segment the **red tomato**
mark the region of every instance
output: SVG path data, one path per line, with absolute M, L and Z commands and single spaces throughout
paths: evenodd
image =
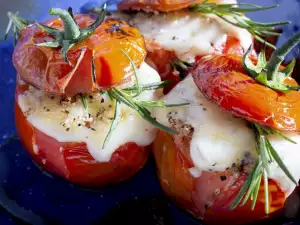
M 32 126 L 27 120 L 16 100 L 15 109 L 16 127 L 21 140 L 25 148 L 35 161 L 45 170 L 62 177 L 73 183 L 85 186 L 97 187 L 113 183 L 118 183 L 133 176 L 139 170 L 143 167 L 146 162 L 148 155 L 148 151 L 147 147 L 141 147 L 134 143 L 126 143 L 119 147 L 113 154 L 109 162 L 97 162 L 90 154 L 85 143 L 74 143 L 69 142 L 65 143 L 60 142 Z M 17 84 L 16 99 L 21 92 L 26 90 L 27 85 L 23 86 Z
M 24 81 L 40 89 L 49 93 L 58 94 L 75 95 L 79 93 L 89 93 L 109 88 L 131 80 L 133 69 L 128 59 L 121 50 L 125 51 L 138 68 L 143 61 L 146 55 L 144 39 L 137 28 L 131 26 L 124 21 L 117 19 L 107 18 L 95 31 L 95 32 L 83 41 L 72 47 L 68 52 L 68 56 L 71 65 L 65 62 L 61 53 L 61 47 L 57 48 L 53 48 L 38 46 L 35 44 L 53 41 L 53 37 L 35 25 L 31 25 L 20 31 L 19 39 L 13 54 L 13 62 L 16 69 Z M 86 28 L 94 22 L 95 18 L 90 15 L 75 15 L 76 21 L 81 28 Z M 46 22 L 45 25 L 62 30 L 63 24 L 61 19 L 53 19 Z M 94 74 L 92 68 L 92 58 L 94 62 Z
M 284 94 L 275 91 L 258 83 L 252 78 L 247 73 L 243 68 L 242 63 L 242 57 L 237 55 L 217 55 L 206 58 L 203 58 L 199 60 L 191 73 L 197 86 L 204 95 L 224 109 L 228 111 L 236 116 L 244 118 L 249 121 L 255 122 L 265 126 L 273 127 L 278 130 L 300 131 L 300 92 L 294 91 Z M 292 78 L 287 78 L 284 82 L 294 85 L 298 85 L 296 81 Z
M 189 168 L 193 167 L 190 160 L 187 159 L 186 155 L 189 149 L 185 149 L 179 148 L 175 137 L 160 130 L 153 144 L 153 151 L 157 166 L 157 171 L 160 183 L 165 193 L 181 207 L 191 213 L 197 218 L 202 219 L 208 224 L 243 224 L 253 222 L 265 218 L 275 216 L 282 211 L 286 197 L 274 181 L 269 180 L 269 189 L 270 213 L 265 215 L 264 189 L 262 181 L 258 196 L 255 209 L 251 211 L 251 204 L 250 200 L 243 206 L 239 206 L 232 211 L 231 206 L 239 191 L 247 177 L 247 173 L 243 172 L 238 176 L 233 176 L 233 172 L 231 168 L 222 172 L 217 172 L 203 171 L 200 177 L 196 178 L 190 175 Z M 222 180 L 221 177 L 227 177 Z
M 173 65 L 172 67 L 173 62 L 177 59 L 176 55 L 174 51 L 169 51 L 165 49 L 157 43 L 152 41 L 146 40 L 146 47 L 148 51 L 146 58 L 146 62 L 156 70 L 160 74 L 162 81 L 168 80 L 173 81 L 172 84 L 168 85 L 164 90 L 165 93 L 168 93 L 180 80 L 179 73 L 175 71 Z M 229 36 L 224 44 L 220 46 L 215 50 L 214 54 L 234 54 L 243 55 L 244 51 L 238 39 Z M 196 59 L 199 59 L 203 56 L 197 56 Z

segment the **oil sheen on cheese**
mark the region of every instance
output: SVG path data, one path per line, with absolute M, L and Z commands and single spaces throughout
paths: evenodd
M 66 102 L 62 101 L 61 97 L 50 96 L 30 86 L 30 89 L 18 97 L 18 104 L 30 123 L 39 130 L 61 142 L 85 142 L 91 155 L 98 161 L 103 162 L 109 161 L 114 151 L 120 146 L 128 142 L 133 142 L 140 146 L 146 146 L 152 143 L 155 137 L 156 129 L 146 121 L 135 111 L 121 103 L 117 105 L 116 120 L 113 120 L 115 109 L 115 101 L 110 99 L 109 95 L 100 93 L 87 96 L 88 108 L 85 109 L 79 96 L 70 102 Z M 140 85 L 161 81 L 158 73 L 145 63 L 143 63 L 137 73 Z M 144 91 L 137 98 L 141 100 L 157 100 L 161 95 L 161 90 L 154 91 Z M 104 141 L 111 127 L 112 121 L 114 121 L 111 134 L 103 146 Z
M 182 11 L 174 11 L 176 12 L 162 13 L 152 15 L 144 13 L 138 13 L 130 18 L 129 19 L 129 23 L 139 28 L 140 31 L 147 41 L 153 42 L 158 44 L 163 48 L 167 50 L 174 51 L 179 59 L 192 62 L 195 56 L 200 55 L 206 55 L 214 52 L 215 50 L 220 48 L 226 42 L 228 35 L 237 38 L 240 42 L 242 47 L 247 50 L 252 43 L 252 36 L 244 29 L 239 28 L 232 25 L 213 15 L 204 15 L 196 12 Z M 148 47 L 152 45 L 147 45 L 148 51 L 152 51 Z
M 180 83 L 167 95 L 163 97 L 167 104 L 190 102 L 189 106 L 172 108 L 156 109 L 154 113 L 158 121 L 170 127 L 169 114 L 172 118 L 192 126 L 194 130 L 190 146 L 190 155 L 195 167 L 191 169 L 191 174 L 196 177 L 201 176 L 201 171 L 223 171 L 227 168 L 249 162 L 254 162 L 257 158 L 254 133 L 245 120 L 235 117 L 229 113 L 223 111 L 215 104 L 211 102 L 199 91 L 194 82 L 192 77 L 188 76 L 185 80 Z M 300 159 L 300 135 L 295 133 L 284 133 L 299 144 L 294 144 L 276 136 L 268 136 L 271 143 L 296 180 L 300 179 L 300 167 L 297 159 Z M 271 163 L 269 177 L 275 180 L 284 191 L 288 195 L 294 190 L 295 186 L 278 166 L 276 163 Z

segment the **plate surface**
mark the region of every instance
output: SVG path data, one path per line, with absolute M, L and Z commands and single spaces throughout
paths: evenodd
M 200 223 L 194 220 L 165 199 L 159 186 L 155 171 L 153 159 L 149 161 L 144 169 L 129 181 L 119 185 L 96 190 L 84 189 L 68 183 L 61 179 L 42 172 L 39 168 L 34 165 L 29 157 L 25 152 L 18 140 L 7 140 L 15 135 L 14 120 L 14 93 L 16 73 L 12 65 L 11 58 L 13 47 L 12 40 L 0 44 L 0 116 L 1 120 L 0 133 L 0 206 L 0 225 L 24 224 L 12 215 L 22 216 L 26 220 L 36 224 L 55 224 L 78 225 L 101 224 L 154 224 L 195 225 Z M 59 7 L 66 8 L 71 5 L 78 13 L 87 0 L 13 0 L 7 1 L 1 0 L 0 7 L 0 30 L 4 29 L 7 11 L 20 11 L 21 15 L 27 18 L 43 20 L 48 18 L 47 12 L 50 7 Z M 275 1 L 267 0 L 248 0 L 247 3 L 262 4 L 266 5 L 277 3 L 281 4 L 279 8 L 263 13 L 251 14 L 250 16 L 261 21 L 284 20 L 291 20 L 295 23 L 287 27 L 279 41 L 281 43 L 299 29 L 300 21 L 300 1 L 294 0 Z M 100 1 L 86 5 L 96 4 L 101 5 Z M 299 224 L 295 221 L 287 224 Z

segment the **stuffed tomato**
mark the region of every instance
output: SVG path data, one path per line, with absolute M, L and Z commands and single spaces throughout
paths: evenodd
M 169 92 L 163 99 L 170 104 L 175 101 L 189 102 L 190 104 L 182 108 L 156 109 L 155 115 L 159 122 L 176 130 L 178 135 L 172 135 L 159 131 L 153 145 L 153 151 L 157 166 L 157 171 L 161 186 L 167 195 L 173 199 L 178 205 L 208 224 L 245 224 L 278 215 L 282 213 L 288 197 L 294 190 L 300 178 L 300 168 L 298 164 L 300 139 L 299 132 L 300 93 L 296 91 L 299 87 L 295 80 L 289 77 L 292 71 L 292 65 L 287 69 L 280 67 L 281 60 L 276 60 L 279 53 L 285 55 L 295 44 L 300 42 L 299 33 L 281 48 L 274 52 L 268 63 L 264 57 L 264 53 L 261 53 L 259 59 L 248 58 L 250 50 L 244 57 L 230 54 L 206 56 L 198 60 L 188 76 Z M 274 80 L 262 79 L 269 71 Z
M 158 71 L 163 80 L 172 80 L 173 84 L 164 89 L 166 93 L 187 74 L 184 71 L 194 62 L 196 58 L 209 54 L 224 54 L 229 53 L 241 55 L 252 45 L 253 41 L 251 34 L 244 29 L 235 26 L 221 19 L 215 15 L 198 12 L 189 7 L 195 4 L 202 3 L 202 1 L 182 1 L 177 3 L 169 1 L 125 1 L 119 3 L 118 7 L 120 11 L 140 11 L 136 13 L 124 14 L 117 13 L 118 17 L 120 15 L 130 23 L 138 28 L 145 38 L 147 51 L 146 62 Z M 237 1 L 226 0 L 228 1 L 208 1 L 208 4 L 233 4 Z
M 72 10 L 51 9 L 49 14 L 61 17 L 42 24 L 36 23 L 17 27 L 19 31 L 17 44 L 13 56 L 13 62 L 18 73 L 15 103 L 16 125 L 21 141 L 34 160 L 44 169 L 62 177 L 76 184 L 87 186 L 101 186 L 112 183 L 117 183 L 132 176 L 144 166 L 148 156 L 148 147 L 155 137 L 157 126 L 170 132 L 173 131 L 156 122 L 151 115 L 151 111 L 157 104 L 164 105 L 161 101 L 156 101 L 161 94 L 161 82 L 159 74 L 144 62 L 146 53 L 144 40 L 137 28 L 129 25 L 122 20 L 105 16 L 105 8 L 97 15 L 73 15 Z M 14 20 L 22 24 L 23 20 L 12 14 Z

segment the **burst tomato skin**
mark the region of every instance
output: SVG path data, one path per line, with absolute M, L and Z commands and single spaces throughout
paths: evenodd
M 73 143 L 75 142 L 62 143 L 33 127 L 27 120 L 20 108 L 17 101 L 19 93 L 26 89 L 18 84 L 16 93 L 15 114 L 16 127 L 21 141 L 23 144 L 26 150 L 37 164 L 47 171 L 62 177 L 71 182 L 80 185 L 90 187 L 98 187 L 110 184 L 120 183 L 120 182 L 129 178 L 136 174 L 144 165 L 147 161 L 149 150 L 147 147 L 141 147 L 134 143 L 126 143 L 119 147 L 113 154 L 109 162 L 97 162 L 90 154 L 85 143 Z
M 182 9 L 187 8 L 194 4 L 198 4 L 203 3 L 203 0 L 151 0 L 124 0 L 118 4 L 118 9 L 121 10 L 125 11 L 132 10 L 143 10 L 147 12 L 149 11 L 153 11 L 168 12 Z M 222 0 L 209 0 L 208 3 L 215 3 L 219 4 L 223 2 Z
M 236 196 L 247 177 L 247 173 L 242 173 L 238 176 L 233 176 L 232 168 L 222 172 L 217 172 L 203 171 L 199 177 L 195 178 L 190 174 L 189 169 L 193 167 L 190 160 L 186 156 L 188 149 L 184 149 L 184 153 L 175 143 L 175 137 L 162 131 L 159 131 L 152 148 L 157 166 L 157 171 L 160 183 L 166 195 L 170 197 L 177 205 L 186 210 L 198 219 L 202 219 L 206 224 L 244 224 L 275 216 L 281 213 L 286 199 L 285 195 L 279 188 L 274 181 L 269 180 L 270 202 L 270 214 L 266 215 L 264 207 L 264 195 L 263 182 L 260 188 L 255 209 L 251 211 L 251 202 L 248 201 L 244 206 L 239 206 L 235 209 L 231 210 L 231 205 Z M 220 176 L 226 176 L 226 180 L 221 180 Z
M 38 46 L 35 44 L 53 41 L 53 37 L 35 25 L 31 25 L 21 30 L 19 39 L 13 54 L 13 64 L 23 80 L 35 87 L 49 93 L 61 95 L 64 94 L 72 96 L 79 93 L 89 93 L 105 89 L 122 84 L 131 80 L 133 70 L 128 59 L 121 50 L 125 51 L 138 67 L 144 60 L 146 53 L 144 40 L 137 28 L 131 26 L 124 21 L 117 19 L 107 18 L 88 38 L 72 47 L 68 52 L 68 57 L 70 61 L 70 66 L 63 58 L 61 52 L 61 47 L 57 48 L 53 48 Z M 95 18 L 91 15 L 86 15 L 80 14 L 75 16 L 78 25 L 82 28 L 86 28 L 94 22 Z M 52 19 L 43 24 L 61 30 L 63 23 L 60 19 Z M 93 69 L 92 61 L 94 61 L 94 72 Z
M 242 65 L 242 57 L 237 55 L 227 54 L 229 55 L 216 55 L 200 59 L 196 64 L 191 73 L 197 86 L 204 95 L 224 109 L 236 116 L 244 118 L 249 121 L 254 122 L 280 130 L 300 131 L 300 93 L 295 91 L 284 94 L 275 91 L 258 83 L 252 78 L 248 76 Z M 287 78 L 284 82 L 294 85 L 298 85 L 296 81 L 292 78 Z

